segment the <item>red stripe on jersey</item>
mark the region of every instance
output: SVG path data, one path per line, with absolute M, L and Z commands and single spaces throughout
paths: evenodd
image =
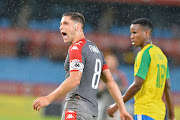
M 74 61 L 82 62 L 82 53 L 81 55 L 82 49 L 83 47 L 86 42 L 85 38 L 84 38 L 80 40 L 69 47 L 69 63 L 70 63 Z M 71 69 L 70 73 L 72 71 Z
M 69 72 L 76 71 L 80 71 L 78 70 L 72 70 Z
M 103 64 L 102 71 L 108 69 L 108 65 L 106 63 L 104 66 Z

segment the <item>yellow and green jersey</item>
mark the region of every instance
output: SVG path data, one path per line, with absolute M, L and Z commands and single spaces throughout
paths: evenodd
M 165 105 L 162 99 L 164 89 L 166 80 L 167 79 L 169 78 L 169 74 L 168 63 L 166 56 L 163 53 L 160 48 L 154 45 L 150 44 L 148 44 L 138 53 L 135 60 L 134 69 L 134 76 L 137 76 L 145 80 L 142 86 L 142 87 L 135 96 L 135 103 L 134 107 L 135 111 L 135 115 L 138 114 L 146 115 L 156 120 L 164 120 L 165 114 Z

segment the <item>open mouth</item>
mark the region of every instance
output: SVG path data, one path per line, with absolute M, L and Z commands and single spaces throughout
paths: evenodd
M 132 38 L 131 40 L 131 44 L 134 45 L 135 43 L 135 42 Z
M 67 37 L 68 37 L 66 32 L 61 32 L 63 39 L 67 39 Z
M 62 31 L 62 36 L 67 36 L 67 33 L 63 32 Z

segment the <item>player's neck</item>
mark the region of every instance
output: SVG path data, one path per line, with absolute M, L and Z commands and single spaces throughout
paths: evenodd
M 84 38 L 85 38 L 84 33 L 80 34 L 78 34 L 75 38 L 74 36 L 74 40 L 72 41 L 72 45 L 73 44 Z
M 149 40 L 145 40 L 147 41 L 145 42 L 140 46 L 142 50 L 144 47 L 145 46 L 148 44 L 152 44 L 152 40 L 151 39 L 147 39 Z

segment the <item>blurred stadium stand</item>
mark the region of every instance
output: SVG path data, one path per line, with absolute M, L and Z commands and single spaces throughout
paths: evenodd
M 51 62 L 53 61 L 46 58 L 37 59 L 27 58 L 2 58 L 1 56 L 0 63 L 0 67 L 5 69 L 0 69 L 0 78 L 4 83 L 5 81 L 12 82 L 24 83 L 37 84 L 61 84 L 64 80 L 65 76 L 65 72 L 63 66 L 63 62 Z M 180 67 L 176 67 L 174 68 L 170 67 L 170 74 L 171 78 L 172 86 L 173 91 L 178 92 L 180 91 L 180 88 L 175 84 L 180 84 L 180 80 L 176 79 L 180 77 L 179 70 L 180 72 Z M 133 81 L 133 66 L 128 65 L 126 64 L 122 64 L 120 68 L 122 70 L 126 73 L 129 81 L 131 84 Z
M 49 84 L 47 83 L 55 84 L 59 84 L 63 82 L 65 78 L 65 75 L 64 66 L 63 62 L 53 62 L 50 60 L 46 58 L 37 59 L 29 58 L 2 58 L 1 56 L 0 63 L 0 67 L 5 69 L 0 69 L 1 74 L 0 75 L 1 80 L 7 80 L 7 81 L 31 83 L 35 84 L 36 83 L 44 83 Z
M 132 20 L 141 17 L 145 17 L 151 19 L 154 25 L 153 38 L 153 43 L 161 48 L 167 56 L 169 61 L 172 89 L 175 96 L 175 104 L 180 106 L 180 89 L 178 85 L 180 84 L 178 79 L 180 76 L 180 16 L 180 0 L 101 0 L 63 0 L 59 1 L 35 0 L 23 0 L 19 1 L 5 0 L 0 0 L 0 69 L 0 93 L 4 93 L 20 95 L 34 95 L 32 96 L 46 95 L 56 88 L 59 84 L 63 82 L 65 74 L 63 64 L 63 62 L 66 56 L 69 45 L 65 45 L 59 32 L 59 27 L 60 19 L 63 13 L 69 11 L 77 11 L 85 15 L 86 21 L 85 29 L 84 29 L 86 38 L 95 43 L 103 52 L 112 51 L 118 56 L 121 63 L 120 69 L 124 71 L 127 75 L 130 84 L 133 80 L 133 68 L 132 63 L 137 52 L 133 52 L 134 49 L 131 44 L 129 36 L 130 36 L 129 27 Z M 46 114 L 54 114 L 47 108 Z M 128 56 L 129 58 L 124 59 L 123 56 Z M 60 102 L 65 98 L 60 98 Z M 132 53 L 132 55 L 127 53 Z
M 10 19 L 6 18 L 0 18 L 0 27 L 5 28 L 7 28 L 11 26 L 11 22 Z

